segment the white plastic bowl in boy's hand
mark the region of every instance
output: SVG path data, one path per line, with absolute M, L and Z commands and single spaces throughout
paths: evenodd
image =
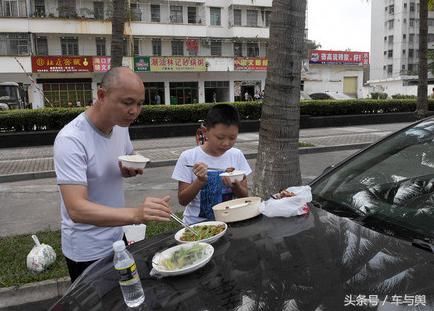
M 147 158 L 139 154 L 135 154 L 131 155 L 123 155 L 118 157 L 118 160 L 121 161 L 123 167 L 137 169 L 143 169 L 150 160 L 150 159 Z
M 244 178 L 245 173 L 239 170 L 235 170 L 231 172 L 225 172 L 220 174 L 220 177 L 229 177 L 232 184 L 233 183 L 237 180 L 240 181 L 242 181 Z

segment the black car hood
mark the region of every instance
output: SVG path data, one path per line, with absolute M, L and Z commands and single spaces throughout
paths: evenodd
M 262 216 L 246 221 L 230 224 L 226 235 L 214 244 L 215 252 L 212 259 L 205 267 L 186 275 L 157 279 L 149 276 L 153 254 L 176 244 L 172 233 L 137 243 L 129 248 L 136 259 L 146 297 L 146 307 L 150 310 L 348 310 L 380 310 L 399 310 L 418 298 L 420 310 L 434 310 L 434 254 L 419 249 L 404 241 L 372 231 L 348 219 L 336 216 L 313 206 L 309 215 L 289 218 L 269 218 Z M 52 310 L 126 310 L 118 283 L 118 276 L 113 268 L 112 258 L 105 258 L 89 268 L 71 287 L 66 295 L 54 306 Z M 360 306 L 355 305 L 357 297 L 370 296 L 379 300 L 378 306 L 367 307 L 366 302 Z M 405 296 L 411 300 L 399 302 L 399 297 Z

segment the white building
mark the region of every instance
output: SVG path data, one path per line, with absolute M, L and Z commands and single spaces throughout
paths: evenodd
M 419 0 L 373 0 L 371 8 L 371 54 L 370 77 L 369 85 L 371 86 L 371 91 L 380 92 L 384 92 L 390 95 L 398 94 L 417 95 L 419 40 Z M 429 18 L 428 23 L 429 27 L 428 48 L 434 48 L 434 12 L 429 12 Z M 430 73 L 428 78 L 433 79 Z
M 125 26 L 124 65 L 137 72 L 144 82 L 146 91 L 146 104 L 173 104 L 233 101 L 242 100 L 247 92 L 251 97 L 264 89 L 267 65 L 266 48 L 268 39 L 272 0 L 179 0 L 175 1 L 141 0 L 129 0 L 129 18 Z M 107 0 L 0 0 L 0 82 L 11 81 L 22 83 L 28 88 L 29 99 L 33 107 L 85 104 L 96 97 L 97 86 L 104 72 L 110 68 L 110 55 L 112 2 Z M 333 65 L 313 65 L 317 70 L 306 73 L 304 86 L 308 91 L 344 90 L 344 77 L 351 70 L 350 76 L 358 76 L 357 89 L 361 88 L 362 80 L 354 71 L 356 67 L 337 67 Z M 360 97 L 359 91 L 350 91 L 356 97 Z

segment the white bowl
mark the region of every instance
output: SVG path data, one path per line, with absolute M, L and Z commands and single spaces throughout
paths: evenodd
M 189 226 L 193 228 L 193 229 L 201 226 L 208 225 L 224 225 L 225 227 L 223 231 L 218 234 L 208 238 L 199 240 L 197 241 L 187 241 L 181 240 L 182 235 L 184 234 L 185 230 L 189 230 L 184 228 L 179 230 L 175 235 L 175 240 L 179 243 L 187 243 L 204 242 L 212 244 L 222 237 L 226 232 L 228 227 L 226 223 L 219 221 L 207 221 L 205 222 L 197 223 Z
M 172 247 L 163 251 L 163 252 L 155 254 L 152 260 L 152 266 L 160 275 L 165 276 L 172 276 L 184 274 L 189 273 L 198 269 L 202 267 L 208 263 L 211 259 L 214 252 L 213 246 L 207 243 L 191 243 L 187 244 L 183 244 Z M 170 258 L 175 251 L 182 249 L 188 249 L 198 244 L 203 247 L 203 256 L 199 258 L 195 262 L 191 264 L 178 269 L 169 270 L 162 264 L 162 260 Z
M 245 198 L 240 198 L 223 202 L 216 205 L 212 207 L 216 220 L 221 221 L 227 223 L 240 221 L 252 218 L 258 216 L 260 213 L 259 207 L 261 203 L 261 197 L 243 197 Z
M 236 181 L 236 180 L 241 181 L 244 179 L 245 174 L 243 171 L 237 170 L 235 170 L 231 172 L 225 172 L 220 174 L 220 177 L 229 177 L 232 183 Z
M 139 154 L 135 154 L 131 155 L 123 155 L 118 157 L 118 160 L 121 161 L 123 167 L 138 169 L 142 169 L 145 168 L 150 159 L 147 158 Z

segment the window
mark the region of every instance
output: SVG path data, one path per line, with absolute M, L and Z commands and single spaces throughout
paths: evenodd
M 403 34 L 403 40 L 406 40 L 406 34 Z
M 77 16 L 76 7 L 76 1 L 74 0 L 58 0 L 58 7 L 59 17 L 69 18 L 70 17 L 75 17 Z
M 234 26 L 241 26 L 242 24 L 242 13 L 241 9 L 235 9 L 233 10 L 234 20 Z
M 0 0 L 0 16 L 9 17 L 23 17 L 27 16 L 26 7 L 26 0 Z
M 193 104 L 198 102 L 198 93 L 199 88 L 198 86 L 198 82 L 170 82 L 169 86 L 170 90 L 170 105 L 183 104 Z
M 175 23 L 183 23 L 183 7 L 181 6 L 177 6 L 171 5 L 170 8 L 170 22 Z
M 183 56 L 184 54 L 184 44 L 183 40 L 176 39 L 171 41 L 172 49 L 172 55 L 175 56 Z
M 271 11 L 265 11 L 265 26 L 268 27 L 270 26 L 270 21 L 271 23 L 270 19 L 271 15 Z
M 247 57 L 258 57 L 259 55 L 259 48 L 258 43 L 247 43 Z
M 406 50 L 404 48 L 402 51 L 403 56 L 404 55 L 406 54 Z
M 258 15 L 258 11 L 256 10 L 247 10 L 247 26 L 257 26 Z
M 106 50 L 106 38 L 104 37 L 96 37 L 96 55 L 99 56 L 103 56 L 107 55 Z
M 94 12 L 94 18 L 98 20 L 103 20 L 104 18 L 104 2 L 100 1 L 95 1 L 93 2 Z
M 221 24 L 221 8 L 210 7 L 210 23 L 211 25 L 220 26 Z
M 389 14 L 393 15 L 394 13 L 394 5 L 390 5 L 389 8 Z
M 409 59 L 410 58 L 414 57 L 414 49 L 409 49 L 408 52 Z
M 385 55 L 387 55 L 387 50 L 386 50 L 382 53 Z
M 160 5 L 151 5 L 151 22 L 160 22 Z
M 196 24 L 197 22 L 197 11 L 196 7 L 188 7 L 188 24 Z
M 73 81 L 63 82 L 53 82 L 37 81 L 42 84 L 44 96 L 50 101 L 50 103 L 57 107 L 62 106 L 66 107 L 68 102 L 72 102 L 74 105 L 78 102 L 82 103 L 86 103 L 92 99 L 92 94 L 91 79 L 70 79 Z
M 393 20 L 389 20 L 388 23 L 388 27 L 389 29 L 393 29 L 394 25 L 394 20 L 392 19 Z
M 388 50 L 388 58 L 392 58 L 393 56 L 393 50 Z
M 393 70 L 393 65 L 387 65 L 387 72 L 389 75 L 392 74 Z
M 35 0 L 34 5 L 34 16 L 39 17 L 44 17 L 46 13 L 45 8 L 45 4 L 44 0 Z
M 409 34 L 409 42 L 414 42 L 414 39 L 415 35 L 413 34 Z
M 30 39 L 29 34 L 25 33 L 0 33 L 0 55 L 28 55 L 30 51 Z
M 78 48 L 78 38 L 76 37 L 65 37 L 61 38 L 61 47 L 62 55 L 79 55 Z
M 406 66 L 404 65 L 406 64 L 402 65 L 402 70 L 405 70 Z
M 410 12 L 415 12 L 415 4 L 416 3 L 412 2 L 410 4 Z
M 212 40 L 211 43 L 211 56 L 222 56 L 222 42 L 218 40 Z
M 389 35 L 391 36 L 388 36 L 388 40 L 389 44 L 392 44 L 393 42 L 393 35 Z
M 384 41 L 387 41 L 387 36 L 384 36 Z
M 131 20 L 134 21 L 141 21 L 142 19 L 142 13 L 140 8 L 139 3 L 130 3 Z
M 408 8 L 407 7 L 407 3 L 404 3 L 404 9 Z
M 152 50 L 153 56 L 161 56 L 161 39 L 152 39 Z
M 134 56 L 136 56 L 140 55 L 140 39 L 138 38 L 134 38 L 133 41 L 133 48 Z
M 35 41 L 36 51 L 36 55 L 49 55 L 48 50 L 48 42 L 47 37 L 43 36 L 37 36 Z
M 243 56 L 242 49 L 242 42 L 234 42 L 234 56 L 237 57 L 241 57 Z

